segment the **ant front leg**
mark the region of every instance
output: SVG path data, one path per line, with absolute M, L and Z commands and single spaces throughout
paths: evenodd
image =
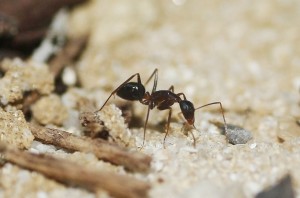
M 187 135 L 189 134 L 184 131 L 190 132 L 193 138 L 193 147 L 196 148 L 196 139 L 192 131 L 191 130 L 191 126 L 192 126 L 192 129 L 194 129 L 198 131 L 194 125 L 192 125 L 190 125 L 186 122 L 185 122 L 182 127 L 181 130 L 182 133 L 186 135 Z
M 226 118 L 225 120 L 224 110 L 221 102 L 211 102 L 213 103 L 209 103 L 199 107 L 195 109 L 195 111 L 204 107 L 212 105 L 219 104 L 220 106 L 220 108 L 223 119 L 225 131 L 226 134 L 227 132 L 227 127 L 228 129 L 227 125 Z
M 141 84 L 141 80 L 140 75 L 141 74 L 137 73 L 133 75 L 124 82 L 112 92 L 108 98 L 105 102 L 100 109 L 95 112 L 96 113 L 102 110 L 103 108 L 112 96 L 118 92 L 123 86 L 136 76 L 137 76 L 137 83 L 140 84 Z

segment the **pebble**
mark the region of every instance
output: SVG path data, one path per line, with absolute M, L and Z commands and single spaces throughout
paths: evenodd
M 292 180 L 290 175 L 287 175 L 281 179 L 278 183 L 264 190 L 256 195 L 255 198 L 283 198 L 281 197 L 288 198 L 294 198 L 295 196 L 295 195 L 292 184 Z
M 234 125 L 228 124 L 227 127 L 227 132 L 226 130 L 225 134 L 229 142 L 230 143 L 234 145 L 239 144 L 244 144 L 246 143 L 253 138 L 252 133 L 249 131 L 248 131 L 241 127 Z

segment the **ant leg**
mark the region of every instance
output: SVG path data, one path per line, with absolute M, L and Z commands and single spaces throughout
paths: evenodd
M 211 102 L 213 103 L 209 103 L 205 105 L 199 107 L 194 110 L 196 110 L 210 105 L 219 104 L 220 106 L 221 111 L 224 123 L 225 133 L 227 133 L 227 125 L 226 120 L 224 114 L 224 110 L 222 106 L 222 103 L 220 102 Z
M 145 86 L 148 84 L 153 77 L 154 75 L 154 82 L 152 90 L 151 94 L 152 92 L 153 94 L 156 90 L 158 78 L 158 70 L 157 67 L 148 79 L 145 84 Z
M 147 126 L 150 110 L 150 105 L 148 105 L 148 108 L 145 122 L 144 126 L 144 130 L 143 141 L 141 149 L 144 147 L 146 132 Z
M 186 97 L 184 93 L 178 93 L 177 96 L 178 96 L 182 95 L 185 101 L 186 99 Z
M 165 141 L 167 136 L 169 132 L 170 123 L 171 119 L 172 112 L 172 108 L 169 108 L 169 113 L 167 123 L 167 128 L 166 133 L 164 137 L 163 143 L 164 149 L 165 147 Z
M 182 95 L 185 101 L 186 99 L 186 98 L 185 94 L 181 92 L 181 93 L 176 94 L 177 96 L 181 96 Z M 174 93 L 174 86 L 172 85 L 168 90 Z
M 193 145 L 195 149 L 196 147 L 196 140 L 194 135 L 192 131 L 189 132 L 192 134 L 193 140 Z
M 141 80 L 140 75 L 141 74 L 137 73 L 133 75 L 124 82 L 113 91 L 108 98 L 104 103 L 100 109 L 94 112 L 96 113 L 102 110 L 102 109 L 113 95 L 125 84 L 129 82 L 130 80 L 136 76 L 137 76 L 137 81 L 140 85 L 141 84 Z
M 191 125 L 189 125 L 186 121 L 183 125 L 182 129 L 181 127 L 181 132 L 185 134 L 186 135 L 188 134 L 183 132 L 185 131 L 187 126 L 190 127 Z M 193 138 L 193 147 L 196 148 L 196 139 L 192 131 L 190 130 L 187 131 L 190 132 Z M 199 132 L 194 125 L 192 125 L 195 130 L 197 130 Z
M 196 140 L 194 135 L 192 131 L 190 131 L 191 134 L 193 138 L 193 145 L 195 149 L 196 147 Z M 193 128 L 199 132 L 196 128 L 194 124 L 193 123 Z
M 181 96 L 182 95 L 185 101 L 186 99 L 186 98 L 185 94 L 181 92 L 181 93 L 176 94 L 177 96 Z M 168 90 L 174 93 L 174 86 L 172 85 Z
M 154 82 L 151 94 L 153 94 L 156 90 L 158 78 L 158 70 L 157 67 L 148 79 L 145 84 L 145 86 L 148 84 L 153 77 L 154 75 Z M 144 134 L 143 141 L 141 149 L 143 148 L 145 141 L 146 132 L 148 120 L 151 108 L 150 110 L 150 105 L 149 103 L 148 108 L 146 118 L 144 126 Z

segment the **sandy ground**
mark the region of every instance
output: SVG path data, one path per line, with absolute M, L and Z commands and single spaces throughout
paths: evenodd
M 300 141 L 300 126 L 296 123 L 300 118 L 299 100 L 300 78 L 300 2 L 295 0 L 240 1 L 236 0 L 228 1 L 210 0 L 198 1 L 194 0 L 146 1 L 131 0 L 119 1 L 93 1 L 71 12 L 69 22 L 69 35 L 73 37 L 84 34 L 90 35 L 87 47 L 74 67 L 80 87 L 71 87 L 61 98 L 62 106 L 66 107 L 69 115 L 63 122 L 64 129 L 81 134 L 81 129 L 78 123 L 78 111 L 74 110 L 73 97 L 80 95 L 93 100 L 98 108 L 102 105 L 112 91 L 133 74 L 139 73 L 144 83 L 154 71 L 158 67 L 158 90 L 166 90 L 173 84 L 176 93 L 182 92 L 197 107 L 212 102 L 221 101 L 225 110 L 225 116 L 228 123 L 240 126 L 251 132 L 253 138 L 245 144 L 231 145 L 214 122 L 223 122 L 218 105 L 196 110 L 195 119 L 196 130 L 191 130 L 196 137 L 196 147 L 193 147 L 193 140 L 190 133 L 183 133 L 181 129 L 185 120 L 176 114 L 180 112 L 179 106 L 174 104 L 170 133 L 163 148 L 164 128 L 169 111 L 151 110 L 144 148 L 140 151 L 154 157 L 149 174 L 136 174 L 135 176 L 151 183 L 150 197 L 254 197 L 258 192 L 275 183 L 286 174 L 291 174 L 296 197 L 300 197 L 299 147 Z M 45 178 L 31 174 L 9 164 L 2 167 L 2 178 L 17 186 L 18 191 L 11 192 L 5 187 L 0 194 L 17 196 L 22 192 L 27 192 L 29 197 L 54 197 L 67 195 L 92 197 L 105 195 L 97 195 L 75 188 L 68 188 Z M 137 151 L 143 140 L 143 127 L 145 120 L 147 107 L 135 101 L 132 107 L 135 122 L 128 132 L 133 140 L 129 147 Z M 39 177 L 44 187 L 40 189 L 34 188 L 29 192 L 17 177 L 24 174 L 28 177 L 26 181 L 33 181 L 35 177 Z M 72 159 L 72 154 L 65 154 L 57 148 L 34 142 L 29 149 L 55 153 Z M 17 171 L 19 176 L 9 177 L 9 172 Z M 145 88 L 150 91 L 152 87 L 152 82 Z M 117 97 L 109 102 L 118 103 Z M 80 155 L 73 158 L 81 159 L 86 157 Z

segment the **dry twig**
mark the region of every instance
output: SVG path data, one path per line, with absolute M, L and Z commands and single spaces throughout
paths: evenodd
M 56 77 L 58 76 L 65 66 L 75 61 L 84 49 L 87 43 L 88 37 L 86 36 L 80 36 L 82 37 L 74 38 L 68 41 L 61 52 L 53 59 L 49 62 L 50 68 L 50 70 L 54 75 Z
M 74 151 L 90 152 L 94 154 L 100 159 L 110 162 L 117 165 L 123 165 L 127 170 L 134 171 L 145 172 L 150 169 L 151 157 L 141 153 L 135 152 L 130 152 L 123 148 L 122 148 L 115 144 L 110 143 L 101 139 L 92 139 L 88 137 L 79 137 L 67 132 L 61 130 L 39 127 L 32 124 L 28 124 L 35 138 L 45 143 L 50 144 Z
M 61 72 L 65 66 L 75 61 L 75 60 L 81 53 L 85 46 L 87 42 L 87 36 L 83 36 L 78 38 L 74 38 L 68 41 L 62 52 L 57 55 L 49 64 L 50 66 L 50 70 L 53 74 L 55 78 L 58 78 Z M 40 97 L 41 96 L 38 92 L 34 91 L 32 91 L 24 97 L 22 110 L 25 116 L 29 111 L 30 109 L 30 106 L 36 102 Z
M 106 191 L 110 194 L 115 197 L 126 198 L 136 198 L 143 197 L 147 196 L 147 192 L 150 187 L 147 183 L 128 176 L 122 175 L 118 175 L 114 173 L 103 172 L 98 170 L 97 171 L 85 168 L 67 160 L 55 158 L 51 156 L 30 153 L 28 152 L 10 148 L 4 144 L 0 142 L 0 153 L 4 155 L 4 159 L 7 161 L 28 169 L 39 172 L 47 176 L 63 183 L 82 187 L 94 192 L 96 192 L 102 189 Z

